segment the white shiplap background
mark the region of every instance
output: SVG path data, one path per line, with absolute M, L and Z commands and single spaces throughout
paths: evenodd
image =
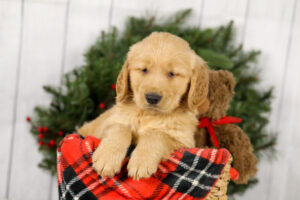
M 37 150 L 37 144 L 29 133 L 29 128 L 25 121 L 25 117 L 31 114 L 35 105 L 47 105 L 50 101 L 42 89 L 42 85 L 49 84 L 59 85 L 62 74 L 83 63 L 83 54 L 95 40 L 101 30 L 107 30 L 112 24 L 123 30 L 126 17 L 130 15 L 141 16 L 147 11 L 165 16 L 183 8 L 193 8 L 194 12 L 188 24 L 203 27 L 210 27 L 226 23 L 233 18 L 237 29 L 237 43 L 243 42 L 246 49 L 256 48 L 263 51 L 259 61 L 261 68 L 263 81 L 260 87 L 275 86 L 275 98 L 272 105 L 271 121 L 268 129 L 278 133 L 277 159 L 271 163 L 266 159 L 259 164 L 259 173 L 260 183 L 255 187 L 247 192 L 243 197 L 237 196 L 237 199 L 282 200 L 295 200 L 300 198 L 300 155 L 300 121 L 297 115 L 300 111 L 300 0 L 170 0 L 39 0 L 0 0 L 0 132 L 1 136 L 0 153 L 0 199 L 24 200 L 58 199 L 57 195 L 56 180 L 36 166 L 42 157 Z

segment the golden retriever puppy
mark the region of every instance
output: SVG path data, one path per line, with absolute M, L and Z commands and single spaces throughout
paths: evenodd
M 208 69 L 206 63 L 190 48 L 188 43 L 182 39 L 172 34 L 160 32 L 154 32 L 143 40 L 131 46 L 126 60 L 118 77 L 116 85 L 116 105 L 91 122 L 86 124 L 77 131 L 84 136 L 91 135 L 100 138 L 102 142 L 93 154 L 93 167 L 101 176 L 113 176 L 120 171 L 122 162 L 131 143 L 136 144 L 136 147 L 132 153 L 127 167 L 128 171 L 128 175 L 135 179 L 146 178 L 156 172 L 159 163 L 162 159 L 166 159 L 174 150 L 181 148 L 190 148 L 195 146 L 194 135 L 198 125 L 197 115 L 205 112 L 208 108 L 209 103 L 207 99 L 208 89 Z

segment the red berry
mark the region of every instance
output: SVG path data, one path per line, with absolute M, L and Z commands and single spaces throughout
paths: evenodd
M 59 131 L 58 134 L 58 135 L 62 137 L 64 135 L 63 131 Z
M 39 143 L 40 146 L 43 146 L 44 144 L 43 140 L 42 142 L 41 140 Z
M 56 142 L 53 138 L 52 141 L 51 139 L 47 145 L 47 147 L 52 147 L 56 145 Z
M 43 131 L 43 127 L 38 127 L 38 132 L 42 132 Z
M 43 139 L 44 138 L 44 134 L 40 133 L 39 133 L 38 137 L 39 139 Z
M 104 103 L 100 103 L 99 106 L 100 109 L 104 109 L 105 108 L 105 104 Z
M 111 87 L 114 91 L 116 88 L 116 84 L 112 84 Z
M 31 118 L 27 116 L 26 119 L 27 122 L 30 122 L 31 120 Z
M 43 127 L 43 131 L 46 132 L 50 129 L 47 127 Z
M 56 143 L 57 142 L 53 139 L 51 140 L 50 140 L 49 144 L 51 145 L 55 145 Z

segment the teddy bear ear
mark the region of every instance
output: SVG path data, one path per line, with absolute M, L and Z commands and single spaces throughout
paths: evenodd
M 223 83 L 228 89 L 233 95 L 236 82 L 235 84 L 235 79 L 232 73 L 228 71 L 224 70 L 219 70 L 218 72 L 219 76 Z
M 234 78 L 231 72 L 223 70 L 209 70 L 209 95 L 210 106 L 208 112 L 205 114 L 214 119 L 218 119 L 225 116 L 230 104 L 230 102 L 234 94 L 234 89 L 235 83 Z

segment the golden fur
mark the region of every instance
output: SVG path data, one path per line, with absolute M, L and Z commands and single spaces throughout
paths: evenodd
M 232 155 L 233 159 L 232 166 L 239 172 L 240 176 L 236 183 L 247 183 L 248 179 L 252 177 L 256 174 L 257 170 L 256 166 L 257 164 L 257 158 L 253 153 L 253 149 L 250 141 L 248 137 L 238 125 L 234 124 L 226 124 L 222 125 L 213 126 L 220 145 L 220 147 L 228 149 Z M 210 104 L 209 110 L 205 113 L 200 116 L 203 117 L 207 117 L 211 118 L 215 120 L 224 117 L 229 107 L 230 102 L 234 94 L 234 89 L 235 83 L 233 75 L 230 72 L 221 70 L 217 71 L 210 70 L 209 75 L 209 92 L 208 96 Z M 196 132 L 195 137 L 197 147 L 211 147 L 212 145 L 208 134 L 203 127 Z
M 95 151 L 93 157 L 93 166 L 100 175 L 107 176 L 112 176 L 119 172 L 128 147 L 132 143 L 136 144 L 136 147 L 132 154 L 127 167 L 129 176 L 136 179 L 148 177 L 155 172 L 160 161 L 167 158 L 173 151 L 179 148 L 190 148 L 195 146 L 194 135 L 196 131 L 198 122 L 197 116 L 207 111 L 209 104 L 207 99 L 208 89 L 208 68 L 206 64 L 189 46 L 187 42 L 180 38 L 169 33 L 155 32 L 143 40 L 133 45 L 130 49 L 126 60 L 118 77 L 116 87 L 117 97 L 115 106 L 101 115 L 96 119 L 80 128 L 78 132 L 84 136 L 88 135 L 92 135 L 102 139 L 101 145 Z M 161 101 L 156 105 L 150 105 L 145 98 L 145 93 L 154 92 L 162 96 Z

